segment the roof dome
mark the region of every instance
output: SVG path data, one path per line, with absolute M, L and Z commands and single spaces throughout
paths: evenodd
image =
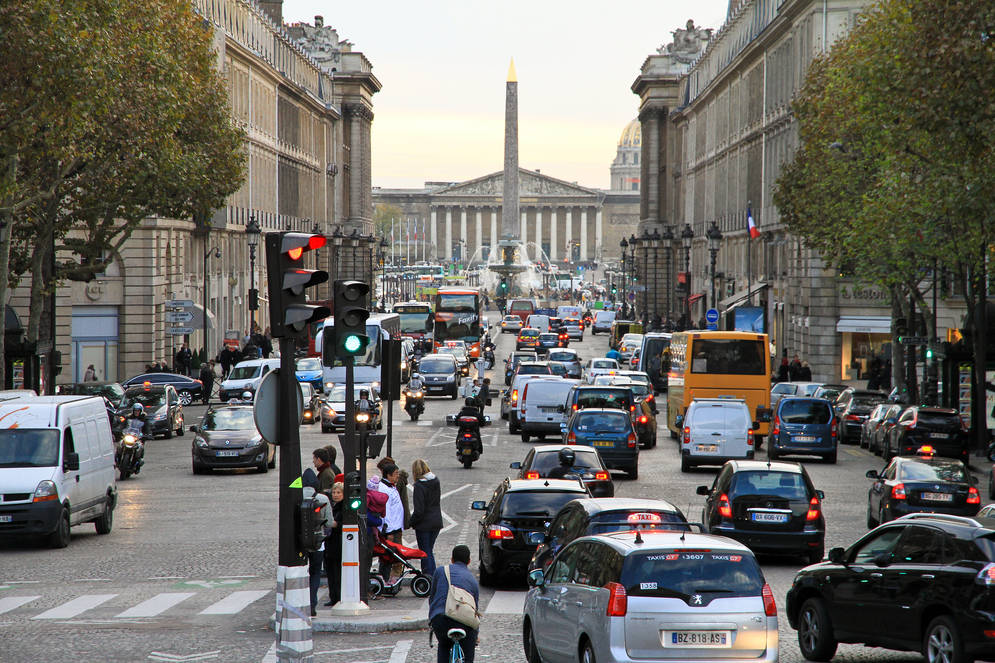
M 619 147 L 641 147 L 641 125 L 638 119 L 630 122 L 623 131 L 618 144 Z

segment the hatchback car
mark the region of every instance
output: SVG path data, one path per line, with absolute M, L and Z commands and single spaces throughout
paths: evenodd
M 641 347 L 642 344 L 643 334 L 637 333 L 626 333 L 621 339 L 618 349 L 621 356 L 622 362 L 627 363 L 636 349 Z
M 881 416 L 882 418 L 874 428 L 873 433 L 868 441 L 868 447 L 870 451 L 879 456 L 883 455 L 890 430 L 895 426 L 902 411 L 905 407 L 900 404 L 883 404 L 885 409 Z
M 505 315 L 500 323 L 501 333 L 517 333 L 522 329 L 523 325 L 522 319 L 516 315 Z
M 548 361 L 559 363 L 565 366 L 566 370 L 567 376 L 573 379 L 580 379 L 582 374 L 582 366 L 581 361 L 575 350 L 563 348 L 559 348 L 554 350 L 550 350 L 547 356 Z
M 921 513 L 909 515 L 872 530 L 849 547 L 830 549 L 828 561 L 799 570 L 786 597 L 786 613 L 791 627 L 797 630 L 801 656 L 810 661 L 828 661 L 834 657 L 839 642 L 855 643 L 898 650 L 921 652 L 929 663 L 954 663 L 995 658 L 995 611 L 989 609 L 995 599 L 995 521 L 985 518 L 969 518 Z
M 275 465 L 275 448 L 264 441 L 254 422 L 253 405 L 221 405 L 208 410 L 199 424 L 191 426 L 190 430 L 195 434 L 192 445 L 192 469 L 194 474 L 202 474 L 214 469 L 254 468 L 263 473 Z
M 443 354 L 431 354 L 423 357 L 419 363 L 419 372 L 425 387 L 425 396 L 440 395 L 449 395 L 452 400 L 457 398 L 461 380 L 460 372 L 454 356 Z
M 620 366 L 616 360 L 611 358 L 593 358 L 588 361 L 583 372 L 583 379 L 591 384 L 598 375 L 605 375 L 614 374 L 620 370 Z
M 884 456 L 887 461 L 894 456 L 916 454 L 921 447 L 929 445 L 937 456 L 958 459 L 968 463 L 970 444 L 965 426 L 957 410 L 953 409 L 912 406 L 903 410 L 894 426 L 890 428 L 884 444 Z
M 516 341 L 516 350 L 531 349 L 538 350 L 540 330 L 534 328 L 524 327 L 519 332 Z
M 874 481 L 868 491 L 867 510 L 867 527 L 871 528 L 910 513 L 927 512 L 974 516 L 980 508 L 980 494 L 975 480 L 961 461 L 933 457 L 926 455 L 918 457 L 896 457 L 880 472 L 869 470 L 865 475 Z
M 566 447 L 560 443 L 555 445 L 540 445 L 530 450 L 523 461 L 510 463 L 510 468 L 520 470 L 516 478 L 525 479 L 556 478 L 578 478 L 586 485 L 592 496 L 599 497 L 614 497 L 614 486 L 608 469 L 595 449 L 572 446 Z M 561 452 L 568 448 L 573 454 L 573 464 L 566 468 L 561 461 Z
M 316 357 L 305 357 L 297 360 L 295 365 L 296 371 L 296 378 L 298 382 L 310 384 L 316 392 L 321 392 L 324 390 L 323 375 L 323 368 L 320 358 Z
M 538 344 L 536 348 L 537 354 L 545 355 L 552 349 L 561 347 L 561 341 L 558 333 L 555 332 L 540 333 Z
M 522 629 L 526 660 L 532 663 L 543 661 L 680 661 L 711 660 L 773 663 L 778 660 L 777 604 L 755 557 L 747 548 L 727 538 L 696 534 L 639 530 L 577 538 L 561 550 L 545 572 L 537 569 L 529 573 L 530 591 L 526 594 Z
M 315 424 L 320 418 L 320 408 L 318 395 L 310 382 L 299 382 L 302 399 L 302 424 Z
M 871 442 L 874 438 L 877 429 L 885 419 L 890 406 L 888 403 L 882 403 L 875 406 L 862 424 L 859 442 L 859 447 L 872 449 Z
M 142 385 L 146 382 L 159 386 L 169 385 L 176 389 L 180 403 L 185 406 L 202 397 L 203 385 L 200 380 L 177 374 L 156 372 L 137 375 L 123 382 L 122 386 L 126 388 L 131 386 Z
M 628 388 L 632 393 L 634 406 L 632 413 L 633 422 L 641 448 L 655 448 L 657 441 L 657 423 L 656 416 L 657 412 L 653 396 L 648 385 L 644 383 L 635 381 L 625 376 L 599 376 L 595 381 L 595 386 L 604 385 Z
M 837 462 L 838 446 L 838 420 L 830 403 L 823 399 L 792 397 L 784 397 L 777 404 L 769 438 L 768 457 L 773 460 L 785 455 L 815 455 L 830 463 Z
M 568 543 L 582 536 L 602 534 L 635 529 L 691 531 L 685 516 L 678 507 L 664 500 L 623 498 L 602 499 L 596 496 L 592 498 L 573 500 L 563 507 L 548 527 L 546 533 L 534 533 L 531 538 L 541 541 L 530 565 L 530 571 L 537 568 L 546 570 L 554 555 Z
M 584 336 L 584 324 L 581 320 L 572 318 L 566 318 L 563 323 L 564 328 L 569 339 L 582 341 Z
M 495 490 L 489 501 L 474 501 L 470 508 L 485 512 L 479 523 L 479 572 L 481 584 L 487 585 L 494 584 L 499 577 L 524 576 L 537 545 L 529 540 L 531 532 L 543 532 L 547 525 L 567 502 L 580 497 L 588 497 L 589 493 L 583 483 L 577 480 L 542 479 L 538 480 L 523 480 L 506 478 Z
M 698 486 L 697 493 L 706 496 L 706 502 L 702 511 L 702 522 L 706 531 L 736 539 L 754 551 L 778 554 L 802 554 L 812 563 L 821 560 L 824 552 L 825 524 L 821 506 L 825 494 L 815 489 L 804 467 L 796 462 L 728 461 L 710 486 Z
M 457 364 L 461 376 L 465 377 L 469 376 L 470 366 L 470 359 L 464 347 L 449 346 L 437 348 L 436 353 L 440 355 L 448 355 L 453 356 Z
M 175 433 L 182 436 L 184 423 L 183 407 L 176 391 L 171 385 L 158 385 L 146 384 L 138 386 L 130 386 L 126 388 L 118 411 L 121 416 L 127 417 L 135 404 L 141 404 L 145 411 L 145 433 L 152 436 L 161 435 L 168 439 Z
M 843 391 L 849 388 L 847 385 L 837 384 L 824 384 L 817 388 L 815 392 L 812 396 L 816 398 L 823 398 L 833 403 Z
M 837 396 L 834 406 L 840 422 L 839 434 L 841 444 L 855 444 L 859 443 L 862 424 L 875 406 L 886 401 L 888 395 L 883 392 L 862 390 L 848 388 Z
M 638 463 L 639 451 L 637 437 L 629 413 L 613 409 L 587 408 L 574 411 L 563 427 L 564 442 L 567 444 L 589 446 L 597 450 L 608 468 L 622 470 L 633 480 L 638 479 Z

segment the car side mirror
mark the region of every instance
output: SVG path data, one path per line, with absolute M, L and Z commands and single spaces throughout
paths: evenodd
M 816 495 L 820 501 L 826 500 L 825 499 L 825 495 L 824 491 L 820 490 L 816 490 Z
M 565 406 L 563 405 L 558 405 L 556 411 L 561 414 L 565 412 Z
M 530 532 L 527 538 L 530 544 L 539 545 L 543 544 L 547 542 L 547 536 L 545 532 L 534 531 Z
M 197 433 L 199 432 L 199 426 L 197 425 L 191 425 L 189 428 L 190 432 Z
M 516 461 L 509 464 L 510 469 L 521 469 L 521 462 Z
M 835 547 L 829 550 L 828 557 L 829 561 L 835 564 L 844 564 L 844 549 L 841 547 Z
M 711 492 L 708 486 L 698 486 L 696 489 L 696 495 L 708 496 Z
M 471 510 L 476 510 L 487 511 L 487 503 L 484 501 L 473 501 L 471 505 Z
M 892 554 L 889 552 L 882 552 L 875 556 L 873 559 L 874 564 L 879 567 L 883 568 L 889 566 L 892 560 Z
M 679 414 L 675 416 L 675 425 L 679 428 L 683 427 L 684 421 L 684 416 Z
M 757 421 L 753 421 L 752 424 L 752 428 L 755 430 L 759 428 L 759 422 Z
M 545 583 L 544 573 L 543 573 L 542 569 L 535 569 L 528 573 L 527 580 L 529 585 L 533 587 L 543 587 Z
M 73 471 L 79 471 L 80 466 L 78 453 L 74 452 L 65 453 L 63 468 L 64 472 Z
M 875 470 L 869 470 L 865 473 L 865 477 L 869 479 L 876 480 L 880 478 L 880 477 L 879 473 Z

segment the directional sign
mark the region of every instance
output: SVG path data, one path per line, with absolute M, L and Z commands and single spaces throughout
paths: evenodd
M 195 303 L 191 300 L 167 300 L 164 305 L 168 308 L 193 308 Z
M 921 336 L 903 336 L 900 340 L 901 344 L 906 345 L 926 345 L 928 341 L 927 337 Z
M 166 314 L 166 322 L 171 323 L 179 323 L 191 321 L 194 317 L 192 312 L 186 311 L 168 311 Z
M 194 328 L 188 327 L 168 327 L 166 331 L 172 335 L 188 335 L 194 333 Z

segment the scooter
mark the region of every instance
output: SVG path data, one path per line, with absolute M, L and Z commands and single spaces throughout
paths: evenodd
M 459 427 L 456 444 L 457 448 L 457 458 L 463 465 L 465 469 L 470 469 L 473 462 L 480 458 L 482 447 L 482 442 L 480 434 L 480 423 L 476 417 L 468 416 L 459 416 L 456 421 Z
M 121 480 L 125 480 L 133 474 L 138 474 L 144 464 L 144 441 L 147 437 L 143 435 L 141 427 L 142 422 L 135 420 L 129 420 L 128 425 L 123 431 L 116 446 L 115 463 L 119 471 Z
M 424 411 L 424 393 L 423 389 L 412 389 L 406 388 L 404 391 L 405 403 L 404 408 L 412 421 L 417 422 L 419 417 Z

